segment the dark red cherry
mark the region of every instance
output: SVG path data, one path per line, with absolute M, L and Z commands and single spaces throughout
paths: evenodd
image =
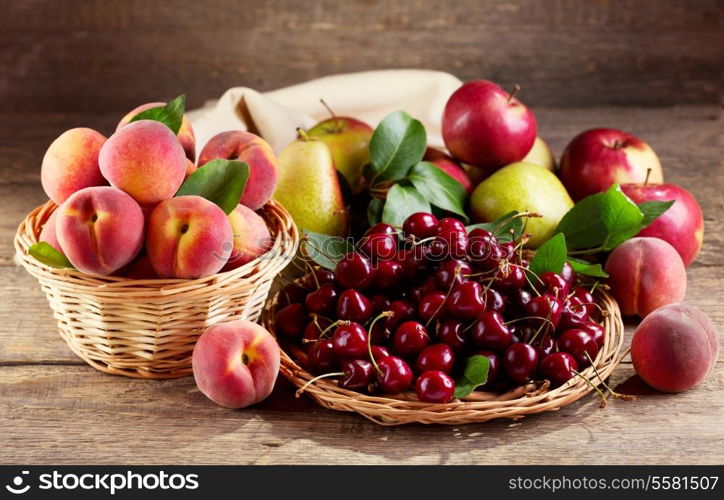
M 549 272 L 544 272 L 539 278 L 545 293 L 547 293 L 556 298 L 557 300 L 562 302 L 564 297 L 567 295 L 569 287 L 568 283 L 564 279 L 560 274 Z
M 580 299 L 576 297 L 571 297 L 565 304 L 562 309 L 558 329 L 563 330 L 578 328 L 585 322 L 588 320 L 587 308 L 580 303 Z
M 446 296 L 443 292 L 435 291 L 437 292 L 430 293 L 422 297 L 418 304 L 418 316 L 420 320 L 426 323 L 435 320 L 441 319 L 444 315 L 445 311 Z
M 470 258 L 474 266 L 484 271 L 491 271 L 500 267 L 501 261 L 505 260 L 505 255 L 502 249 L 496 244 L 490 246 L 487 252 L 472 256 Z
M 563 266 L 562 270 L 560 274 L 569 286 L 569 290 L 573 286 L 575 279 L 575 272 L 572 267 L 568 262 L 565 262 Z
M 399 262 L 392 260 L 381 260 L 376 263 L 373 271 L 374 275 L 373 280 L 373 284 L 376 289 L 382 291 L 389 291 L 397 289 L 401 282 L 403 276 L 402 267 Z
M 413 236 L 418 240 L 429 238 L 436 235 L 436 230 L 438 223 L 438 219 L 432 214 L 423 212 L 419 212 L 411 215 L 403 222 L 403 232 L 408 237 Z
M 467 276 L 471 274 L 472 270 L 470 266 L 467 262 L 460 260 L 455 259 L 442 262 L 436 271 L 434 278 L 436 286 L 441 290 L 446 291 L 450 289 L 453 284 L 460 283 L 467 280 Z
M 487 381 L 483 387 L 487 388 L 494 384 L 498 379 L 500 375 L 501 367 L 502 362 L 499 355 L 493 351 L 487 350 L 481 350 L 474 353 L 476 355 L 481 355 L 487 357 L 489 362 L 488 374 Z
M 381 344 L 386 343 L 389 338 L 390 334 L 390 330 L 385 326 L 384 321 L 376 321 L 371 327 L 369 334 L 371 337 L 371 343 L 376 344 Z
M 430 278 L 421 285 L 413 288 L 410 292 L 410 299 L 417 303 L 425 296 L 432 293 L 437 293 L 438 289 L 433 278 Z
M 384 261 L 393 259 L 397 252 L 397 237 L 389 234 L 381 233 L 373 233 L 362 238 L 359 243 L 359 251 L 371 260 L 375 261 L 380 260 Z
M 576 361 L 579 367 L 583 368 L 591 364 L 590 360 L 595 360 L 597 354 L 599 349 L 595 341 L 585 330 L 578 329 L 564 331 L 559 337 L 557 341 L 558 350 L 571 354 Z
M 296 283 L 290 283 L 281 289 L 278 300 L 278 308 L 280 309 L 294 303 L 304 303 L 308 290 L 301 285 Z
M 536 350 L 528 344 L 521 342 L 510 345 L 506 350 L 503 357 L 503 364 L 507 377 L 515 383 L 522 384 L 534 374 L 537 368 L 538 360 L 538 355 Z
M 396 256 L 402 267 L 403 276 L 408 279 L 413 280 L 418 279 L 426 274 L 428 265 L 425 248 L 421 245 L 418 245 L 412 248 L 400 250 Z
M 467 320 L 472 320 L 478 317 L 485 309 L 485 305 L 482 294 L 483 290 L 479 282 L 469 281 L 458 284 L 454 287 L 447 302 L 447 312 L 452 316 L 458 319 Z
M 459 352 L 463 350 L 467 346 L 468 342 L 464 324 L 458 320 L 448 319 L 441 323 L 437 330 L 437 336 L 439 341 L 451 347 L 454 351 Z
M 335 279 L 334 274 L 329 269 L 319 268 L 307 274 L 302 278 L 301 283 L 307 290 L 315 290 L 321 286 L 328 283 L 333 283 Z
M 392 355 L 387 348 L 383 346 L 378 345 L 374 345 L 371 347 L 372 355 L 377 363 L 383 358 Z
M 525 316 L 525 306 L 532 297 L 530 293 L 524 289 L 518 289 L 507 293 L 503 298 L 506 310 L 516 313 L 515 316 Z
M 586 289 L 581 287 L 577 287 L 573 289 L 573 294 L 572 298 L 576 298 L 579 302 L 581 304 L 586 307 L 587 315 L 592 316 L 596 309 L 594 296 Z
M 368 229 L 365 233 L 365 235 L 378 234 L 384 234 L 395 235 L 399 232 L 394 226 L 384 223 L 377 223 Z
M 488 288 L 484 293 L 483 297 L 484 299 L 485 309 L 488 311 L 498 312 L 502 314 L 506 309 L 506 304 L 504 299 L 502 295 L 496 290 L 492 288 Z
M 507 242 L 499 244 L 505 258 L 509 260 L 513 258 L 517 244 L 513 241 L 509 241 Z
M 311 341 L 318 340 L 323 331 L 332 323 L 329 319 L 321 317 L 317 317 L 315 321 L 309 322 L 306 326 L 304 330 L 302 339 Z
M 553 387 L 557 387 L 562 385 L 575 376 L 575 372 L 578 371 L 578 365 L 575 359 L 567 352 L 558 352 L 547 355 L 540 363 L 539 370 L 542 376 L 550 381 Z
M 361 359 L 356 359 L 342 363 L 342 371 L 345 374 L 338 379 L 338 386 L 342 388 L 357 391 L 366 389 L 369 384 L 373 381 L 375 373 L 374 367 L 370 361 Z
M 338 298 L 336 310 L 339 319 L 352 321 L 363 324 L 372 317 L 373 311 L 373 306 L 369 299 L 356 290 L 345 290 Z
M 418 378 L 416 384 L 416 393 L 419 400 L 423 402 L 434 403 L 448 403 L 453 400 L 455 389 L 455 384 L 453 380 L 447 373 L 437 370 L 423 372 Z
M 491 350 L 501 352 L 507 348 L 512 341 L 512 335 L 509 329 L 504 323 L 504 319 L 499 313 L 486 311 L 480 315 L 479 319 L 474 323 L 471 329 L 471 339 L 474 345 L 478 348 Z
M 377 378 L 381 391 L 388 394 L 395 394 L 403 392 L 411 385 L 413 377 L 413 373 L 409 365 L 403 360 L 396 356 L 387 356 L 377 362 L 380 372 L 376 373 Z
M 481 228 L 476 228 L 469 233 L 467 254 L 472 260 L 483 260 L 489 258 L 494 247 L 498 247 L 498 242 L 496 237 L 491 234 L 493 233 Z
M 447 373 L 451 373 L 455 362 L 455 356 L 452 348 L 446 344 L 442 343 L 436 343 L 428 346 L 423 349 L 418 356 L 416 362 L 417 371 L 421 373 L 431 370 L 438 370 Z
M 393 336 L 392 343 L 393 352 L 397 355 L 403 357 L 412 357 L 416 356 L 431 342 L 426 328 L 420 323 L 416 321 L 406 321 L 397 328 Z
M 449 257 L 460 259 L 466 257 L 468 242 L 468 235 L 462 222 L 456 219 L 448 218 L 439 221 L 436 229 L 437 241 L 442 242 L 445 246 Z
M 372 305 L 373 315 L 378 315 L 383 312 L 389 310 L 391 302 L 388 296 L 383 294 L 376 294 L 369 299 Z
M 605 331 L 603 327 L 599 324 L 592 321 L 586 321 L 580 325 L 579 329 L 580 329 L 588 333 L 593 339 L 599 348 L 599 350 L 603 347 L 605 339 Z
M 448 255 L 446 245 L 440 241 L 436 240 L 432 240 L 427 246 L 426 253 L 426 257 L 429 263 L 435 265 L 443 262 L 447 260 L 449 256 Z
M 552 296 L 547 294 L 544 294 L 533 298 L 526 304 L 526 311 L 527 315 L 537 319 L 531 320 L 531 324 L 536 328 L 543 326 L 543 332 L 550 332 L 556 329 L 559 323 L 562 309 L 561 303 Z
M 309 371 L 315 374 L 319 374 L 328 373 L 334 371 L 338 363 L 333 344 L 331 340 L 327 339 L 323 339 L 316 342 L 311 343 L 307 349 L 307 364 Z
M 388 310 L 393 313 L 393 315 L 384 319 L 385 327 L 392 331 L 393 331 L 401 324 L 406 321 L 414 318 L 416 313 L 416 308 L 410 301 L 402 300 L 392 301 Z
M 308 294 L 305 300 L 305 304 L 309 312 L 324 315 L 329 315 L 336 309 L 338 295 L 334 285 L 330 283 L 326 283 L 316 290 Z
M 495 278 L 494 281 L 496 288 L 505 291 L 513 291 L 521 288 L 525 285 L 526 281 L 525 271 L 521 267 L 513 265 L 504 266 Z
M 367 336 L 367 332 L 361 324 L 353 322 L 347 324 L 338 326 L 335 330 L 332 336 L 332 341 L 335 355 L 339 360 L 350 359 L 361 359 L 368 357 Z
M 552 337 L 548 335 L 539 336 L 531 345 L 536 349 L 538 354 L 538 358 L 542 359 L 554 352 L 556 349 L 556 343 Z
M 305 307 L 301 304 L 291 304 L 277 311 L 275 319 L 275 328 L 279 335 L 288 339 L 299 339 L 302 335 L 305 327 L 308 321 L 308 315 Z
M 358 253 L 349 253 L 339 261 L 335 269 L 335 279 L 345 288 L 352 288 L 360 290 L 364 290 L 371 285 L 374 277 L 371 263 L 366 257 Z

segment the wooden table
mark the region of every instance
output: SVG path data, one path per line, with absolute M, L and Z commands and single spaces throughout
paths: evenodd
M 100 374 L 74 356 L 57 334 L 50 310 L 35 280 L 13 261 L 12 239 L 18 223 L 28 211 L 46 200 L 39 182 L 39 164 L 46 146 L 64 129 L 83 124 L 109 133 L 119 116 L 114 115 L 26 113 L 0 113 L 1 203 L 0 227 L 0 463 L 33 464 L 131 463 L 136 464 L 198 463 L 215 464 L 396 464 L 569 464 L 722 463 L 724 459 L 724 365 L 721 359 L 703 385 L 680 395 L 665 395 L 646 389 L 627 361 L 617 368 L 610 381 L 617 390 L 639 395 L 634 402 L 612 401 L 606 409 L 598 409 L 598 399 L 591 395 L 561 410 L 516 421 L 504 420 L 484 424 L 453 427 L 414 426 L 382 428 L 359 416 L 323 410 L 308 399 L 295 399 L 291 385 L 280 379 L 271 398 L 252 408 L 235 412 L 214 405 L 197 390 L 192 377 L 168 381 L 137 380 Z M 724 237 L 717 226 L 724 209 L 724 127 L 718 107 L 536 109 L 542 135 L 558 154 L 578 131 L 603 124 L 628 130 L 645 139 L 660 154 L 667 180 L 685 186 L 699 199 L 706 217 L 705 245 L 698 259 L 688 270 L 687 301 L 707 311 L 721 333 L 724 329 L 724 308 L 721 289 L 724 284 Z

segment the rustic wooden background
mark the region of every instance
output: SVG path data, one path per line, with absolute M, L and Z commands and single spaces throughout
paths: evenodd
M 641 397 L 634 403 L 613 402 L 603 411 L 591 396 L 556 413 L 474 426 L 381 428 L 356 416 L 324 411 L 305 398 L 296 400 L 289 384 L 282 381 L 267 402 L 243 411 L 230 411 L 211 404 L 196 389 L 192 378 L 161 382 L 141 381 L 103 375 L 82 364 L 59 339 L 52 315 L 36 282 L 13 262 L 12 238 L 21 218 L 46 199 L 39 184 L 39 164 L 47 145 L 65 129 L 83 124 L 110 134 L 121 114 L 140 103 L 186 93 L 191 108 L 237 84 L 270 89 L 333 73 L 379 68 L 418 67 L 449 71 L 464 79 L 486 77 L 504 85 L 523 84 L 521 98 L 535 110 L 542 135 L 559 155 L 572 136 L 588 127 L 603 125 L 626 129 L 645 139 L 660 155 L 668 181 L 683 185 L 699 199 L 706 217 L 705 247 L 689 271 L 687 301 L 704 309 L 723 333 L 724 236 L 718 229 L 724 208 L 724 127 L 721 114 L 724 50 L 724 2 L 713 0 L 540 1 L 532 0 L 442 2 L 431 0 L 296 1 L 182 0 L 0 0 L 0 381 L 0 463 L 368 463 L 722 463 L 724 459 L 724 362 L 701 387 L 680 395 L 662 395 L 644 387 L 627 361 L 614 372 L 611 384 Z

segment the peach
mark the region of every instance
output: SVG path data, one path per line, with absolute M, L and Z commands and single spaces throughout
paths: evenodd
M 187 158 L 178 140 L 167 126 L 159 122 L 150 120 L 141 120 L 122 127 L 109 138 L 100 150 L 99 161 L 100 169 L 106 179 L 114 186 L 128 193 L 141 205 L 151 205 L 170 198 L 175 194 L 185 178 Z
M 246 206 L 239 204 L 228 216 L 231 223 L 233 234 L 233 247 L 228 261 L 222 270 L 226 271 L 237 268 L 253 260 L 270 249 L 273 242 L 266 223 L 262 217 Z
M 57 250 L 62 253 L 62 249 L 59 242 L 58 243 L 56 228 L 56 220 L 58 212 L 57 210 L 53 212 L 44 225 L 39 235 L 39 241 L 48 243 L 52 246 Z
M 119 270 L 116 274 L 131 279 L 156 279 L 158 276 L 152 266 L 148 255 L 141 255 L 135 259 L 125 267 Z
M 78 270 L 92 274 L 108 275 L 128 264 L 137 255 L 143 244 L 144 218 L 141 208 L 129 195 L 118 189 L 106 186 L 85 188 L 70 196 L 57 211 L 56 226 L 57 237 L 64 254 Z
M 261 401 L 271 393 L 278 374 L 280 362 L 280 350 L 273 336 L 260 325 L 240 319 L 214 325 L 207 329 L 197 341 L 192 357 L 192 365 L 194 377 L 199 390 L 215 403 L 228 408 L 242 408 Z
M 640 377 L 651 387 L 664 392 L 680 392 L 699 384 L 712 369 L 718 357 L 719 343 L 718 334 L 706 314 L 694 307 L 681 303 L 673 303 L 655 310 L 644 319 L 635 331 L 631 345 L 631 355 L 634 366 Z
M 75 192 L 87 187 L 107 185 L 99 167 L 98 159 L 101 148 L 106 141 L 105 137 L 95 130 L 88 128 L 74 128 L 65 132 L 55 139 L 46 152 L 42 162 L 41 171 L 41 182 L 44 190 L 50 199 L 59 205 Z
M 146 249 L 154 271 L 162 278 L 176 278 L 193 279 L 216 273 L 226 264 L 233 246 L 233 234 L 231 224 L 223 210 L 213 203 L 199 196 L 181 196 L 166 200 L 158 204 L 149 217 L 146 242 Z
M 654 310 L 664 305 L 683 300 L 686 290 L 687 278 L 684 264 L 678 252 L 668 243 L 658 238 L 644 237 L 636 237 L 624 242 L 614 249 L 608 257 L 605 268 L 609 275 L 608 283 L 624 315 L 637 315 L 644 317 Z
M 241 200 L 242 204 L 254 210 L 261 208 L 272 196 L 275 190 L 278 178 L 278 168 L 277 159 L 270 145 L 260 137 L 246 131 L 235 130 L 220 133 L 210 139 L 199 155 L 198 165 L 202 166 L 214 159 L 224 159 L 244 161 L 249 165 L 249 176 Z
M 195 157 L 195 135 L 191 123 L 184 114 L 181 126 L 177 134 L 177 137 L 184 150 L 185 154 L 189 160 L 194 161 Z M 155 107 L 160 107 L 165 105 L 165 102 L 153 102 L 141 105 L 137 107 L 124 116 L 118 124 L 116 130 L 118 130 L 129 123 L 132 118 L 142 112 Z
M 188 179 L 198 168 L 196 164 L 192 161 L 187 159 L 186 164 L 185 179 Z

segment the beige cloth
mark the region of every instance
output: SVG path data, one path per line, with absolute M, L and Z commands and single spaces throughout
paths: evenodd
M 247 130 L 259 134 L 269 142 L 277 153 L 296 137 L 296 127 L 308 128 L 330 115 L 320 102 L 322 97 L 338 116 L 352 116 L 374 126 L 389 113 L 398 110 L 405 110 L 423 123 L 428 135 L 428 143 L 434 146 L 443 146 L 441 134 L 441 119 L 445 104 L 450 95 L 461 85 L 461 81 L 452 75 L 442 72 L 423 70 L 383 70 L 329 76 L 263 94 L 247 87 L 236 87 L 228 90 L 216 101 L 210 102 L 203 108 L 188 112 L 196 134 L 197 152 L 214 135 L 225 130 L 238 129 Z

